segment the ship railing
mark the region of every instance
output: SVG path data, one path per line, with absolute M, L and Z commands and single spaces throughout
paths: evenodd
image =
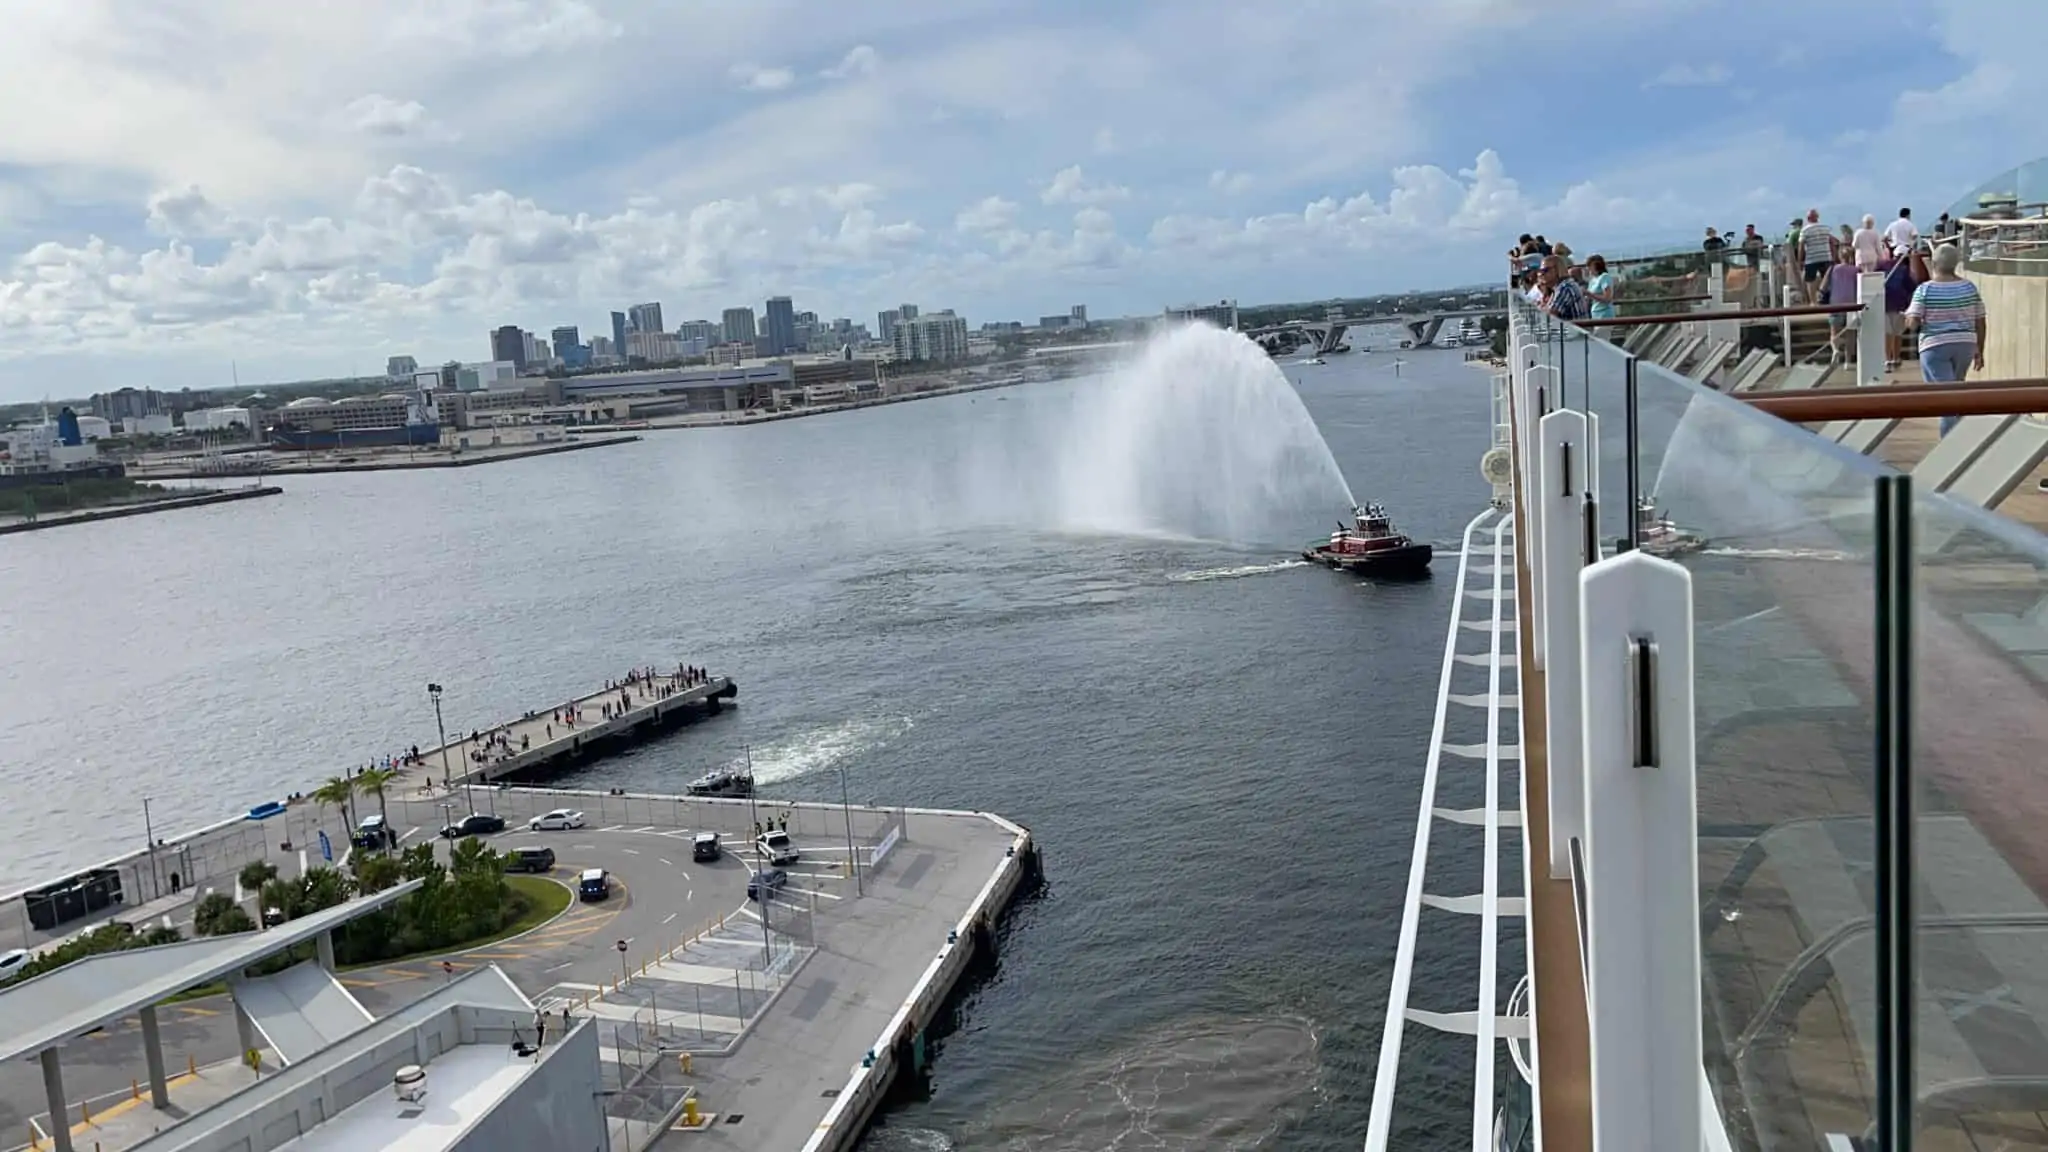
M 1520 808 L 1502 809 L 1502 774 L 1520 753 L 1512 741 L 1512 714 L 1518 706 L 1511 681 L 1515 674 L 1515 602 L 1512 519 L 1491 508 L 1468 523 L 1462 537 L 1454 602 L 1446 632 L 1431 739 L 1423 766 L 1421 795 L 1365 1142 L 1366 1152 L 1384 1152 L 1388 1144 L 1410 1022 L 1450 1036 L 1472 1036 L 1473 1101 L 1470 1119 L 1471 1147 L 1477 1152 L 1491 1149 L 1496 1119 L 1493 1084 L 1500 1039 L 1526 1034 L 1526 1016 L 1496 1017 L 1500 920 L 1520 914 L 1520 898 L 1503 896 L 1499 862 L 1501 830 L 1519 816 Z M 1476 918 L 1478 980 L 1468 1008 L 1421 1008 L 1409 1002 L 1424 912 Z M 1433 835 L 1440 825 L 1471 827 L 1480 831 L 1479 892 L 1447 894 L 1428 892 Z M 1443 772 L 1446 757 L 1482 764 L 1478 777 Z M 1461 651 L 1461 642 L 1475 631 L 1486 639 L 1478 651 Z M 1433 951 L 1453 935 L 1463 943 L 1464 933 L 1431 931 Z M 1461 685 L 1460 680 L 1484 677 L 1479 683 Z M 1483 728 L 1473 732 L 1474 712 Z
M 2048 963 L 2048 781 L 2037 771 L 2048 728 L 2048 537 L 1990 510 L 2048 458 L 2048 428 L 1980 407 L 1912 475 L 1630 355 L 1587 326 L 1562 324 L 1517 304 L 1509 333 L 1520 564 L 1531 609 L 1522 625 L 1534 670 L 1521 690 L 1548 722 L 1540 747 L 1526 747 L 1534 1017 L 1533 1060 L 1544 1128 L 1561 1137 L 1578 1124 L 1602 1147 L 1838 1149 L 1854 1134 L 1886 1150 L 1939 1140 L 2047 1105 L 2048 1002 L 2029 992 Z M 1707 546 L 1670 559 L 1640 555 L 1632 510 L 1647 499 Z M 1913 436 L 1936 444 L 1930 416 L 1886 414 L 1902 453 Z M 1574 902 L 1561 928 L 1540 911 L 1557 890 Z M 1574 1116 L 1572 1092 L 1543 1090 L 1583 1076 L 1589 1105 Z

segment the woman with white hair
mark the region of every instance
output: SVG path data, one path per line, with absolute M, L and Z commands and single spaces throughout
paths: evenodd
M 1971 368 L 1982 370 L 1986 325 L 1985 307 L 1975 285 L 1957 274 L 1962 255 L 1954 244 L 1943 244 L 1929 258 L 1930 279 L 1916 287 L 1906 315 L 1908 326 L 1918 330 L 1919 359 L 1924 382 L 1962 382 Z M 1944 436 L 1955 426 L 1960 417 L 1943 416 L 1939 429 Z
M 1885 256 L 1883 236 L 1875 227 L 1873 215 L 1866 214 L 1862 217 L 1861 227 L 1853 233 L 1851 241 L 1855 264 L 1859 271 L 1877 271 Z

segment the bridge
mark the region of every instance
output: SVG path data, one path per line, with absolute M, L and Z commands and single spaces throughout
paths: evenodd
M 1433 343 L 1445 322 L 1468 318 L 1505 315 L 1505 305 L 1483 307 L 1317 320 L 1295 320 L 1242 332 L 1271 354 L 1280 355 L 1306 350 L 1315 355 L 1326 355 L 1342 350 L 1344 337 L 1350 327 L 1361 325 L 1402 324 L 1409 330 L 1417 346 Z

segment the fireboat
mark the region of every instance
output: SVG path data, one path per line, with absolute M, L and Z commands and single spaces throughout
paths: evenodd
M 1674 520 L 1661 514 L 1653 501 L 1643 498 L 1637 508 L 1639 546 L 1643 551 L 1652 555 L 1667 557 L 1700 551 L 1708 545 L 1703 535 L 1680 528 Z
M 1376 502 L 1353 508 L 1353 524 L 1349 528 L 1341 524 L 1326 540 L 1313 543 L 1301 553 L 1305 560 L 1363 575 L 1408 578 L 1426 575 L 1433 551 L 1431 544 L 1416 542 L 1396 531 L 1384 507 Z

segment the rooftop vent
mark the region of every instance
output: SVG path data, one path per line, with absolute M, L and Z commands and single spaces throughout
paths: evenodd
M 393 1078 L 393 1089 L 398 1101 L 404 1104 L 419 1104 L 427 1093 L 426 1070 L 420 1065 L 405 1065 L 398 1069 Z

